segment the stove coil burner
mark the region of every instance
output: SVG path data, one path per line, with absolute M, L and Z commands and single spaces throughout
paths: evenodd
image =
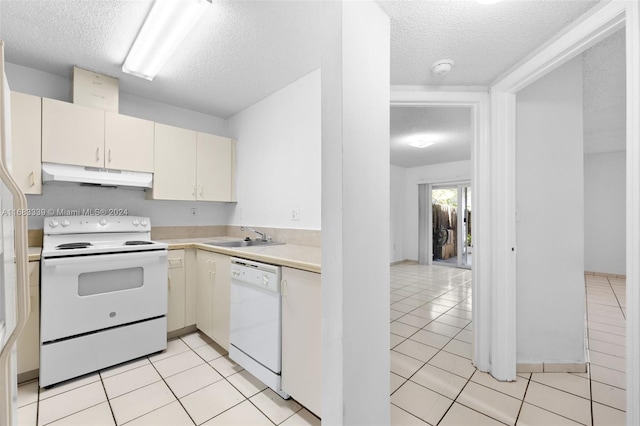
M 127 241 L 126 240 L 125 245 L 129 246 L 134 245 L 149 245 L 154 243 L 150 241 Z
M 56 246 L 56 249 L 64 250 L 75 249 L 81 249 L 90 247 L 92 244 L 88 242 L 76 242 L 72 243 L 67 243 Z

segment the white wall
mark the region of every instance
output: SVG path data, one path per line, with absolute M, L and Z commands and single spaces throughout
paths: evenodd
M 418 251 L 419 239 L 418 228 L 419 222 L 418 183 L 429 183 L 466 180 L 471 180 L 472 165 L 470 160 L 410 168 L 405 169 L 404 196 L 404 204 L 391 204 L 392 229 L 398 229 L 400 225 L 396 221 L 403 220 L 402 255 L 404 259 L 418 260 Z M 391 186 L 394 191 L 395 186 Z
M 390 262 L 393 262 L 405 260 L 404 253 L 404 248 L 403 241 L 405 233 L 405 215 L 406 193 L 406 169 L 392 164 L 390 168 L 390 256 L 391 254 Z
M 155 201 L 145 200 L 143 191 L 137 190 L 84 187 L 75 184 L 51 183 L 43 186 L 43 195 L 27 195 L 29 208 L 63 208 L 67 209 L 86 208 L 129 208 L 132 214 L 150 217 L 153 226 L 205 225 L 226 224 L 232 205 L 227 203 Z M 225 120 L 217 117 L 145 99 L 129 94 L 120 92 L 120 113 L 163 123 L 224 136 L 229 136 Z M 69 102 L 72 100 L 72 81 L 66 78 L 15 64 L 6 63 L 7 79 L 12 90 Z M 32 230 L 42 228 L 44 217 L 29 217 L 29 226 Z M 197 215 L 192 217 L 189 210 L 193 207 L 197 208 Z
M 584 362 L 584 224 L 582 80 L 582 60 L 579 56 L 517 93 L 517 158 L 516 162 L 517 218 L 516 228 L 517 248 L 517 363 L 565 362 Z
M 584 156 L 584 191 L 585 213 L 585 271 L 618 274 L 626 274 L 625 249 L 626 227 L 625 223 L 626 187 L 626 158 L 625 151 L 601 154 L 590 154 Z
M 238 140 L 237 149 L 238 162 L 236 187 L 238 203 L 231 216 L 231 224 L 289 228 L 321 229 L 321 75 L 318 69 L 230 118 L 228 123 L 231 136 Z M 300 209 L 300 220 L 294 222 L 290 216 L 294 208 Z
M 323 2 L 322 89 L 322 274 L 323 394 L 322 422 L 329 425 L 384 425 L 390 423 L 389 362 L 389 289 L 390 153 L 389 149 L 390 101 L 390 18 L 372 1 L 358 2 Z

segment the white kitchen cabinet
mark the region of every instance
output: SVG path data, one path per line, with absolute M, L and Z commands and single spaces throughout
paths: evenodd
M 235 141 L 227 138 L 156 123 L 155 127 L 154 176 L 153 190 L 149 192 L 149 198 L 161 200 L 186 200 L 219 201 L 229 202 L 235 200 Z
M 186 278 L 185 255 L 185 250 L 168 250 L 168 303 L 167 326 L 167 331 L 169 332 L 181 329 L 186 326 Z
M 223 255 L 202 250 L 198 250 L 196 255 L 197 261 L 196 316 L 196 322 L 197 328 L 221 346 L 227 350 L 229 346 L 229 319 L 230 297 L 230 256 Z
M 46 162 L 96 167 L 104 167 L 104 111 L 75 104 L 44 98 L 42 98 L 42 161 Z
M 17 359 L 18 375 L 39 369 L 39 352 L 40 348 L 39 327 L 39 269 L 40 261 L 33 261 L 28 264 L 29 270 L 30 298 L 31 308 L 26 325 L 19 337 L 17 341 Z
M 153 190 L 149 192 L 150 198 L 161 200 L 196 200 L 196 132 L 189 130 L 163 124 L 155 123 L 154 172 Z
M 235 142 L 229 138 L 198 132 L 197 135 L 197 199 L 205 201 L 233 201 L 235 178 Z
M 12 175 L 22 191 L 26 194 L 42 194 L 41 164 L 41 120 L 42 98 L 17 92 L 11 92 L 11 117 L 12 147 Z
M 105 116 L 105 129 L 104 142 L 105 162 L 104 167 L 110 169 L 146 172 L 152 173 L 154 169 L 154 122 L 106 111 Z
M 214 264 L 213 297 L 213 334 L 211 337 L 228 352 L 229 348 L 230 305 L 230 286 L 231 278 L 230 271 L 231 267 L 230 256 L 218 254 L 213 254 Z
M 282 389 L 316 415 L 321 415 L 321 399 L 322 385 L 321 362 L 321 274 L 283 267 L 282 274 Z
M 42 161 L 46 162 L 131 171 L 154 172 L 154 123 L 150 121 L 71 103 L 42 98 Z

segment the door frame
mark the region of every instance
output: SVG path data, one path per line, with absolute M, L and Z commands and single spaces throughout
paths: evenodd
M 491 171 L 489 133 L 489 94 L 485 91 L 471 91 L 449 90 L 445 87 L 439 87 L 437 91 L 420 91 L 398 90 L 392 86 L 391 97 L 391 106 L 433 106 L 470 107 L 473 132 L 471 151 L 472 172 L 471 180 L 474 190 L 472 194 L 475 213 L 475 227 L 474 266 L 472 273 L 473 308 L 472 317 L 474 323 L 473 352 L 473 362 L 480 371 L 491 372 L 491 349 L 492 293 L 490 252 L 492 236 L 490 230 L 491 207 L 490 200 L 490 175 Z M 418 182 L 422 183 L 437 183 L 435 182 Z M 430 189 L 432 185 L 424 185 Z
M 640 5 L 635 1 L 611 1 L 599 4 L 574 23 L 514 67 L 491 86 L 492 147 L 491 156 L 491 228 L 493 232 L 490 252 L 494 295 L 492 302 L 502 309 L 492 311 L 500 317 L 493 330 L 492 364 L 494 376 L 501 380 L 515 380 L 516 374 L 516 237 L 515 183 L 516 107 L 517 92 L 620 29 L 626 26 L 627 116 L 626 224 L 627 228 L 626 254 L 627 296 L 627 424 L 640 424 L 640 142 Z

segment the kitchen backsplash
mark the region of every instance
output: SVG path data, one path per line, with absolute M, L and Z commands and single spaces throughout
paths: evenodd
M 227 236 L 239 238 L 249 237 L 253 239 L 257 235 L 250 231 L 241 231 L 241 226 L 233 226 L 217 225 L 215 226 L 168 226 L 152 227 L 151 234 L 152 239 L 157 240 Z M 287 243 L 317 247 L 321 247 L 321 230 L 313 230 L 278 228 L 252 227 L 261 232 L 265 232 L 274 240 Z M 28 234 L 29 247 L 38 247 L 42 246 L 43 233 L 42 229 L 29 229 Z

